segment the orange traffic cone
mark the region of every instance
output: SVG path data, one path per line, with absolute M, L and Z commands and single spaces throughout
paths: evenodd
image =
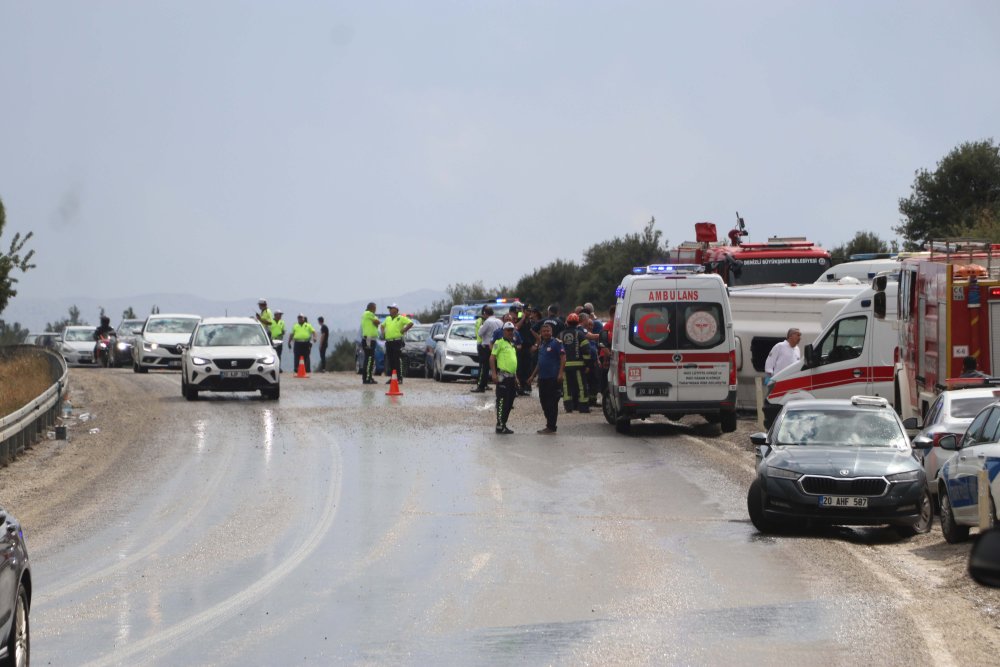
M 304 357 L 300 355 L 296 377 L 301 378 L 306 378 L 307 376 L 305 366 Z
M 393 371 L 391 377 L 390 384 L 390 388 L 388 392 L 386 392 L 386 396 L 399 396 L 403 395 L 399 387 L 397 376 L 395 371 Z

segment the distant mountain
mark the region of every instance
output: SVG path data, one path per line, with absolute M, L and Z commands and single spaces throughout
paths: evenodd
M 131 306 L 139 317 L 145 317 L 155 304 L 162 313 L 173 312 L 198 314 L 203 316 L 244 315 L 250 316 L 257 312 L 257 296 L 233 301 L 213 300 L 191 295 L 162 293 L 138 295 L 122 298 L 101 298 L 79 296 L 51 299 L 26 299 L 15 297 L 0 316 L 9 324 L 17 322 L 34 333 L 43 331 L 46 324 L 67 317 L 69 308 L 74 305 L 80 309 L 82 319 L 91 324 L 98 324 L 100 308 L 104 307 L 114 326 L 120 321 L 122 312 Z M 360 325 L 360 316 L 368 300 L 336 304 L 308 302 L 269 296 L 269 307 L 282 309 L 286 320 L 293 323 L 298 313 L 304 313 L 315 326 L 318 316 L 323 316 L 331 331 L 339 330 L 352 331 Z M 425 309 L 437 301 L 448 298 L 446 292 L 423 289 L 399 295 L 374 299 L 380 312 L 384 312 L 389 303 L 398 302 L 404 312 L 413 312 Z

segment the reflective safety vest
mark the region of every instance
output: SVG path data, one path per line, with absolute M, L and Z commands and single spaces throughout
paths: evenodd
M 295 341 L 302 342 L 310 340 L 311 337 L 315 330 L 311 324 L 307 322 L 301 324 L 297 322 L 293 325 L 292 336 Z
M 285 331 L 285 320 L 274 320 L 270 327 L 270 331 L 272 339 L 276 340 L 280 340 L 283 336 Z

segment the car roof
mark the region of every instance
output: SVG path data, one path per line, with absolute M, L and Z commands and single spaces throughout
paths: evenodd
M 202 316 L 188 313 L 156 313 L 148 316 L 147 320 L 167 318 L 181 318 L 202 319 Z
M 255 318 L 239 316 L 229 316 L 225 317 L 207 317 L 202 319 L 200 324 L 257 324 L 258 322 Z
M 1000 387 L 995 386 L 991 387 L 972 387 L 952 389 L 941 392 L 941 394 L 945 399 L 950 400 L 965 398 L 973 398 L 995 396 L 1000 400 Z
M 97 328 L 93 325 L 67 325 L 64 330 L 92 330 Z
M 854 404 L 851 399 L 803 399 L 789 402 L 786 406 L 786 411 L 813 409 L 838 409 L 845 410 L 856 409 L 879 410 L 886 410 L 893 411 L 891 406 L 885 406 L 866 404 Z

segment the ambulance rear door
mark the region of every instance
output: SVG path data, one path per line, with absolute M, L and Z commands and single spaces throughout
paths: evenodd
M 627 340 L 623 346 L 625 350 L 625 376 L 628 400 L 638 403 L 677 401 L 678 365 L 674 358 L 677 345 L 677 334 L 675 326 L 676 302 L 670 297 L 676 293 L 679 280 L 663 278 L 636 280 L 631 287 L 629 303 Z
M 694 403 L 711 403 L 728 400 L 730 381 L 731 346 L 728 336 L 731 330 L 728 324 L 721 290 L 701 289 L 678 293 L 692 297 L 696 300 L 681 300 L 676 303 L 677 348 L 674 359 L 678 366 L 678 401 Z M 712 296 L 717 296 L 720 300 L 713 300 Z

